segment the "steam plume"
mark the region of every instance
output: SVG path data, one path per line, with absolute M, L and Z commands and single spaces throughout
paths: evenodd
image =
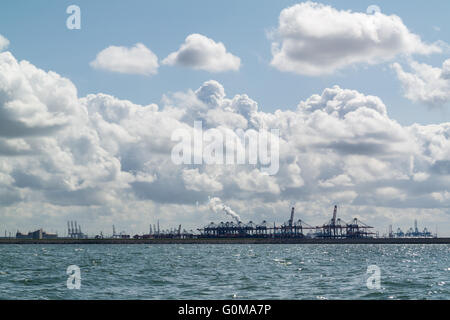
M 217 213 L 221 211 L 223 211 L 228 215 L 229 215 L 235 219 L 237 223 L 241 222 L 241 219 L 237 213 L 236 213 L 229 207 L 222 202 L 220 198 L 216 197 L 212 197 L 214 198 L 209 198 L 209 205 L 211 210 Z

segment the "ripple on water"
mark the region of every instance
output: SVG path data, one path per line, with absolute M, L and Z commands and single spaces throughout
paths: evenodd
M 17 246 L 0 246 L 0 259 L 1 298 L 40 299 L 450 299 L 449 283 L 450 245 L 425 246 L 420 245 L 199 245 L 82 245 L 77 247 L 62 245 L 37 245 Z M 82 286 L 80 290 L 67 290 L 66 285 L 67 277 L 66 270 L 68 265 L 79 265 L 81 270 Z M 379 265 L 381 272 L 381 290 L 371 290 L 367 288 L 367 265 Z

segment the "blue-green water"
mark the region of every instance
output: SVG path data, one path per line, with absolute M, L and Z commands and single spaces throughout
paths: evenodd
M 0 299 L 7 299 L 450 299 L 450 245 L 44 245 L 0 245 Z M 66 270 L 70 264 L 79 266 L 81 273 L 81 289 L 68 290 L 66 282 L 68 277 Z M 366 283 L 369 276 L 366 272 L 369 265 L 377 265 L 381 271 L 381 289 L 368 289 Z

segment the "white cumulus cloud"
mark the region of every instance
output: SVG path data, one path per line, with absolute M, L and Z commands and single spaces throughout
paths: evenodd
M 192 34 L 187 36 L 184 43 L 180 46 L 179 50 L 170 54 L 164 59 L 162 63 L 168 65 L 178 65 L 211 72 L 237 71 L 240 67 L 240 58 L 228 52 L 222 42 L 217 42 L 201 34 Z
M 450 203 L 450 123 L 404 126 L 389 117 L 387 106 L 377 97 L 335 86 L 300 102 L 296 110 L 265 112 L 245 93 L 227 97 L 225 88 L 218 81 L 207 81 L 198 88 L 169 94 L 158 104 L 141 105 L 101 93 L 78 97 L 75 84 L 52 71 L 46 72 L 25 61 L 17 61 L 10 52 L 0 53 L 0 204 L 2 208 L 0 224 L 11 230 L 33 228 L 44 223 L 46 227 L 62 228 L 68 220 L 85 221 L 92 229 L 87 231 L 98 232 L 106 225 L 121 224 L 135 232 L 146 232 L 148 224 L 159 219 L 166 227 L 181 224 L 194 228 L 219 218 L 208 209 L 208 196 L 219 197 L 241 216 L 244 221 L 285 221 L 292 202 L 298 207 L 302 219 L 311 224 L 319 224 L 328 220 L 334 203 L 346 208 L 339 214 L 345 222 L 356 215 L 367 223 L 385 227 L 393 218 L 406 220 L 425 215 L 428 220 L 448 222 L 448 210 Z M 279 172 L 268 177 L 258 164 L 219 164 L 175 165 L 170 157 L 175 143 L 171 138 L 173 131 L 181 128 L 193 133 L 194 120 L 201 120 L 204 128 L 230 133 L 242 130 L 279 129 Z
M 403 87 L 405 97 L 412 101 L 424 103 L 433 106 L 441 106 L 450 102 L 450 58 L 443 63 L 442 68 L 437 68 L 423 63 L 419 63 L 415 61 L 411 61 L 409 64 L 412 72 L 406 72 L 399 63 L 392 64 L 392 67 L 395 71 Z
M 99 52 L 94 60 L 90 64 L 92 67 L 113 72 L 128 74 L 152 75 L 157 73 L 159 65 L 157 56 L 149 49 L 141 43 L 138 43 L 134 46 L 129 48 L 121 46 L 110 46 Z
M 437 45 L 424 43 L 419 36 L 411 32 L 404 24 L 400 17 L 376 12 L 372 14 L 338 10 L 330 6 L 311 2 L 305 2 L 283 9 L 279 17 L 279 26 L 273 34 L 272 52 L 273 56 L 271 64 L 279 70 L 314 76 L 329 74 L 347 66 L 360 63 L 373 64 L 388 61 L 400 54 L 428 54 L 442 51 Z

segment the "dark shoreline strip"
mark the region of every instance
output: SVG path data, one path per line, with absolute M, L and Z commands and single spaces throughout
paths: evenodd
M 367 239 L 291 239 L 287 238 L 283 239 L 265 238 L 202 238 L 198 239 L 44 239 L 40 240 L 34 239 L 0 239 L 0 244 L 74 244 L 161 244 L 450 244 L 450 238 L 403 238 L 391 239 L 387 238 Z

